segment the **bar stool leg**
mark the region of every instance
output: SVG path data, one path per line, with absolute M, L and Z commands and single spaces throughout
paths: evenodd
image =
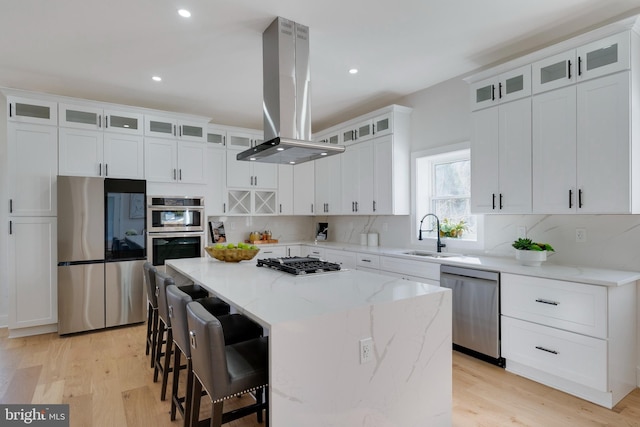
M 168 378 L 170 370 L 170 365 L 173 348 L 173 342 L 172 329 L 167 327 L 167 339 L 165 347 L 165 351 L 163 369 L 163 374 L 161 390 L 161 399 L 162 401 L 166 400 L 166 394 L 168 382 Z
M 149 355 L 150 351 L 152 335 L 152 326 L 153 310 L 150 304 L 148 304 L 147 308 L 148 312 L 147 323 L 146 344 L 145 349 L 145 355 Z
M 160 369 L 161 363 L 162 350 L 162 346 L 164 339 L 165 327 L 164 322 L 159 321 L 158 334 L 157 336 L 156 349 L 154 360 L 154 374 L 153 381 L 154 383 L 158 381 L 159 367 Z
M 170 418 L 173 422 L 176 418 L 176 411 L 177 407 L 176 402 L 174 398 L 178 393 L 179 378 L 180 366 L 180 360 L 182 352 L 177 348 L 174 349 L 173 368 L 173 374 L 171 400 Z
M 210 426 L 213 427 L 221 427 L 222 423 L 223 409 L 223 401 L 219 401 L 211 404 L 211 421 Z
M 158 314 L 157 309 L 154 308 L 152 318 L 152 333 L 151 356 L 151 368 L 154 368 L 155 364 L 156 357 L 158 337 L 159 331 L 158 332 L 159 324 L 159 318 Z
M 200 407 L 202 391 L 202 385 L 198 379 L 194 378 L 193 382 L 192 393 L 192 403 L 190 422 L 190 427 L 197 427 L 199 423 L 199 419 Z
M 193 390 L 192 390 L 194 379 L 193 371 L 192 362 L 191 358 L 187 358 L 187 374 L 186 393 L 184 407 L 184 421 L 183 425 L 186 427 L 190 426 L 192 407 L 192 402 Z

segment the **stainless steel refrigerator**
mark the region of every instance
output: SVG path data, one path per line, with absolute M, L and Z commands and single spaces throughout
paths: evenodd
M 143 322 L 145 318 L 145 304 L 143 278 L 143 265 L 146 259 L 145 219 L 146 182 L 142 180 L 133 180 L 102 178 L 57 176 L 58 212 L 58 331 L 60 335 L 134 323 Z

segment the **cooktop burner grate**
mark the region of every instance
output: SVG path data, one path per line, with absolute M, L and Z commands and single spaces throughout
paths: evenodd
M 283 257 L 281 258 L 274 258 L 258 259 L 257 264 L 258 267 L 267 267 L 292 274 L 299 275 L 334 271 L 338 271 L 342 268 L 339 264 L 323 261 L 317 258 L 307 257 Z

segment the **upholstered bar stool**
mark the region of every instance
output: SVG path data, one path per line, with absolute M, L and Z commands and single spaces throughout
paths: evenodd
M 158 337 L 156 345 L 156 356 L 154 366 L 154 382 L 157 381 L 158 374 L 162 372 L 161 400 L 165 400 L 169 373 L 171 370 L 170 363 L 173 346 L 173 340 L 171 323 L 166 296 L 166 286 L 175 285 L 173 278 L 164 273 L 157 271 L 156 276 L 156 294 L 158 305 L 158 314 L 159 318 Z M 230 310 L 230 306 L 220 299 L 212 297 L 207 297 L 209 308 L 218 315 L 228 314 Z M 193 288 L 194 284 L 179 288 L 188 294 L 192 290 L 194 295 L 190 295 L 192 298 L 202 296 L 201 288 Z
M 187 304 L 192 302 L 192 298 L 173 285 L 166 288 L 166 293 L 173 334 L 174 348 L 173 374 L 171 398 L 171 421 L 175 420 L 177 411 L 181 412 L 184 422 L 184 426 L 190 426 L 191 409 L 193 401 L 192 394 L 193 374 L 187 320 Z M 229 345 L 262 336 L 262 327 L 245 316 L 238 314 L 217 316 L 223 328 L 225 345 Z M 185 396 L 179 396 L 179 374 L 183 367 L 186 367 L 187 378 Z M 209 305 L 211 298 L 197 300 L 207 311 L 211 313 Z M 184 353 L 187 362 L 186 366 L 181 365 L 181 357 Z M 201 395 L 194 398 L 200 399 Z
M 148 304 L 147 311 L 148 309 L 147 329 L 145 354 L 148 355 L 151 351 L 151 359 L 150 364 L 152 369 L 154 366 L 158 326 L 158 321 L 157 298 L 155 294 L 155 290 L 156 286 L 155 282 L 155 278 L 157 270 L 150 262 L 145 262 L 143 266 L 144 272 L 144 278 Z
M 191 414 L 191 426 L 197 426 L 199 422 L 200 399 L 196 397 L 201 395 L 203 387 L 211 401 L 211 427 L 218 427 L 225 423 L 254 413 L 258 413 L 258 422 L 261 422 L 262 409 L 265 410 L 267 427 L 269 422 L 268 393 L 268 337 L 261 337 L 230 345 L 225 345 L 223 327 L 220 321 L 197 302 L 187 303 L 187 319 L 194 378 L 192 396 L 194 397 Z M 256 403 L 223 414 L 223 402 L 230 398 L 256 390 Z M 262 391 L 265 395 L 265 401 L 262 400 Z

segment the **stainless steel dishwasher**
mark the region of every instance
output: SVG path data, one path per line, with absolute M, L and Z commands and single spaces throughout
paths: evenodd
M 499 272 L 479 270 L 460 267 L 441 265 L 440 272 L 440 286 L 452 289 L 452 308 L 453 314 L 452 325 L 453 345 L 455 349 L 503 367 L 505 362 L 500 353 L 500 313 L 499 309 L 500 287 Z

